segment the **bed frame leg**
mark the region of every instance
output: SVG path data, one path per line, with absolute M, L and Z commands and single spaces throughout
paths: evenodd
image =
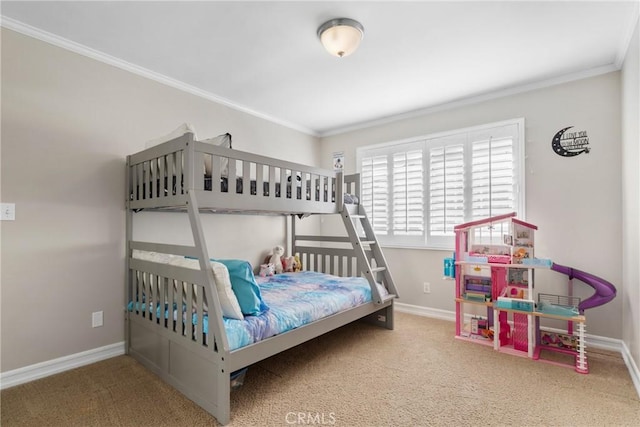
M 383 327 L 390 330 L 394 330 L 394 316 L 393 305 L 390 305 L 379 310 L 365 317 L 364 320 L 374 325 Z

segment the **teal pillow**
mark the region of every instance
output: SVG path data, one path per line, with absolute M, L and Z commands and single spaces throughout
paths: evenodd
M 210 259 L 223 264 L 228 268 L 232 289 L 235 294 L 241 309 L 241 312 L 245 315 L 258 315 L 269 309 L 262 299 L 259 287 L 256 282 L 252 267 L 248 261 L 231 259 L 227 260 L 223 259 L 214 259 Z

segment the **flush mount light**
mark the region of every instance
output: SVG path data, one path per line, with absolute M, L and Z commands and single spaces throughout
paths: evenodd
M 347 18 L 337 18 L 328 21 L 321 25 L 317 30 L 317 34 L 323 45 L 328 52 L 334 56 L 343 57 L 350 55 L 357 49 L 363 37 L 364 29 L 362 25 L 357 21 Z

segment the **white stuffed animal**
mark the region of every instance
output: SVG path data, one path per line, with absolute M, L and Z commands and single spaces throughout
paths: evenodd
M 268 262 L 274 265 L 276 274 L 280 274 L 283 273 L 282 257 L 284 254 L 284 248 L 281 246 L 276 246 L 273 250 L 273 254 Z
M 275 268 L 273 264 L 269 263 L 267 264 L 261 264 L 259 274 L 262 278 L 263 277 L 273 276 L 275 273 Z

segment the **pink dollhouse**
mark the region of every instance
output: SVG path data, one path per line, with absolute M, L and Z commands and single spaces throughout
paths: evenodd
M 456 338 L 492 346 L 495 350 L 551 363 L 558 364 L 541 358 L 541 351 L 546 350 L 573 355 L 575 363 L 572 365 L 578 373 L 588 373 L 585 340 L 586 317 L 583 310 L 609 302 L 615 295 L 615 287 L 608 282 L 590 274 L 555 264 L 549 260 L 536 258 L 534 251 L 537 226 L 517 219 L 515 213 L 509 213 L 455 226 L 455 274 Z M 569 276 L 568 295 L 534 294 L 534 271 L 539 268 L 551 269 Z M 594 295 L 582 302 L 572 296 L 572 280 L 574 276 L 596 290 Z M 541 330 L 539 321 L 545 318 L 559 319 L 567 322 L 567 333 Z

